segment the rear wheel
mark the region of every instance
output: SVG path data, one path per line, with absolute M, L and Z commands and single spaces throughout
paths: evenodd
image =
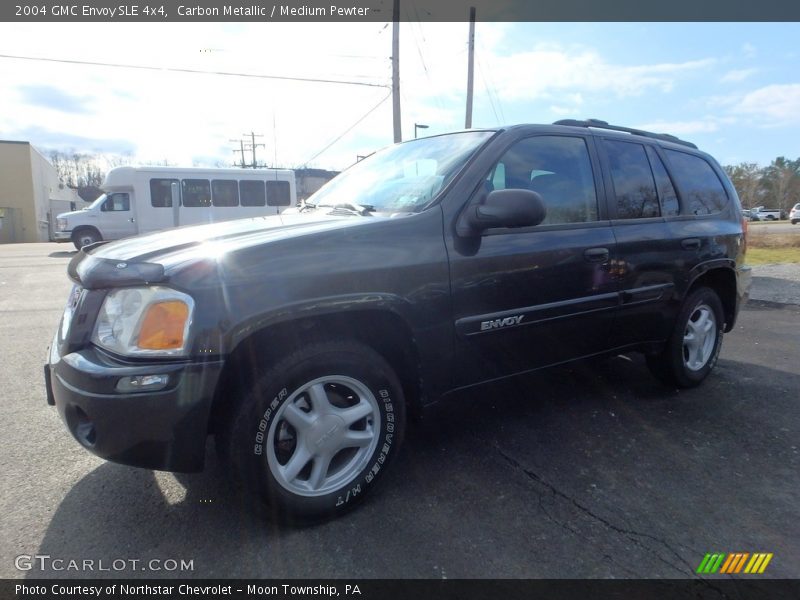
M 80 229 L 73 233 L 72 238 L 73 243 L 78 250 L 82 249 L 83 247 L 100 241 L 102 238 L 97 230 L 90 228 L 83 228 L 85 229 Z
M 323 342 L 306 347 L 280 361 L 257 376 L 241 397 L 238 409 L 218 439 L 224 457 L 229 457 L 237 477 L 263 497 L 278 517 L 325 518 L 347 510 L 359 502 L 375 484 L 400 448 L 405 420 L 404 401 L 400 384 L 391 368 L 382 357 L 369 347 L 355 342 Z
M 721 301 L 716 293 L 712 289 L 703 287 L 696 290 L 687 297 L 678 315 L 673 332 L 661 354 L 647 356 L 647 363 L 652 372 L 659 378 L 669 384 L 687 388 L 699 385 L 708 375 L 716 363 L 722 343 L 724 319 Z

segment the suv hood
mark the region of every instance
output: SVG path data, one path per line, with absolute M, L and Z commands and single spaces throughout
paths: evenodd
M 73 258 L 68 267 L 69 276 L 85 288 L 95 288 L 156 282 L 164 280 L 171 269 L 193 262 L 218 259 L 228 253 L 263 244 L 332 230 L 357 227 L 388 218 L 377 216 L 335 216 L 316 213 L 308 213 L 242 219 L 204 225 L 183 227 L 108 243 L 101 243 L 85 247 Z

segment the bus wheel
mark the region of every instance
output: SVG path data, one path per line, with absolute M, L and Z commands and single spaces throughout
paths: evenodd
M 73 243 L 78 250 L 80 250 L 85 246 L 98 242 L 102 239 L 98 231 L 92 228 L 82 228 L 73 233 L 72 238 Z

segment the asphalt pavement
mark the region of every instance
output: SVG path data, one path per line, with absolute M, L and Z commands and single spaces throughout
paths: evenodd
M 775 554 L 763 577 L 800 578 L 800 408 L 800 296 L 752 301 L 743 311 L 736 329 L 726 336 L 716 372 L 698 389 L 677 392 L 654 381 L 637 355 L 555 369 L 452 397 L 436 406 L 412 426 L 401 455 L 379 488 L 360 508 L 338 520 L 310 527 L 275 526 L 258 506 L 231 487 L 209 441 L 207 471 L 190 475 L 159 473 L 107 463 L 88 454 L 71 437 L 45 399 L 42 366 L 70 287 L 64 271 L 71 252 L 65 244 L 0 245 L 0 385 L 3 417 L 0 421 L 0 577 L 250 577 L 457 578 L 692 577 L 706 552 L 767 552 Z M 164 568 L 191 560 L 191 571 L 141 570 L 153 558 Z

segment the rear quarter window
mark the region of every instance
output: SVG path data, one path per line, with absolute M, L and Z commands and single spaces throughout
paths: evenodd
M 721 212 L 725 207 L 728 200 L 727 195 L 721 181 L 709 163 L 704 159 L 698 156 L 674 150 L 665 150 L 675 182 L 682 197 L 685 214 L 703 215 Z

